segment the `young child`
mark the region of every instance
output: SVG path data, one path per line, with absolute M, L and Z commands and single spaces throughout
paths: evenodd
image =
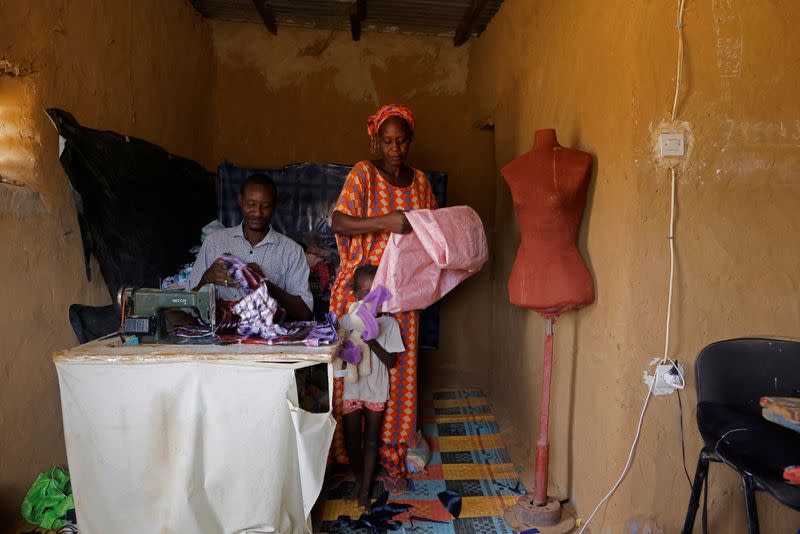
M 368 507 L 370 488 L 376 466 L 379 440 L 385 406 L 389 393 L 389 374 L 388 369 L 394 367 L 397 355 L 405 350 L 397 320 L 389 315 L 380 314 L 376 319 L 379 326 L 379 332 L 377 338 L 366 343 L 371 350 L 371 374 L 364 376 L 360 376 L 356 384 L 345 381 L 343 399 L 343 419 L 346 450 L 356 481 L 354 493 L 360 506 Z M 362 300 L 371 290 L 377 267 L 372 265 L 363 265 L 354 272 L 353 289 L 357 299 Z M 346 316 L 339 325 L 345 330 L 353 331 Z

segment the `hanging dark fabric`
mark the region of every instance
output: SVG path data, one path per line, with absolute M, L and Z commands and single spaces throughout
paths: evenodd
M 177 271 L 181 265 L 194 259 L 189 251 L 199 240 L 201 228 L 216 217 L 214 178 L 198 163 L 169 153 L 160 147 L 140 139 L 81 126 L 72 115 L 62 110 L 52 108 L 46 110 L 63 140 L 60 161 L 72 186 L 82 238 L 87 277 L 91 280 L 90 257 L 95 256 L 113 301 L 121 285 L 157 287 L 161 278 Z M 91 311 L 83 307 L 75 321 L 83 324 L 92 323 Z M 106 317 L 108 310 L 103 309 L 96 312 Z

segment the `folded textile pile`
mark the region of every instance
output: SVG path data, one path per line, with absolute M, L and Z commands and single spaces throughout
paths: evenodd
M 260 336 L 256 337 L 234 333 L 217 333 L 217 338 L 223 343 L 230 343 L 274 345 L 303 345 L 311 347 L 325 346 L 335 343 L 338 339 L 335 327 L 331 323 L 309 322 L 292 322 L 281 324 L 274 324 L 267 337 Z

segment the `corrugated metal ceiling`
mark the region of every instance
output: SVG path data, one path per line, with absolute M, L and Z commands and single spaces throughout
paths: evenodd
M 361 24 L 364 32 L 371 31 L 446 36 L 452 37 L 474 0 L 366 0 L 366 16 Z M 267 4 L 272 9 L 278 26 L 287 26 L 330 29 L 350 30 L 350 11 L 356 2 L 352 0 L 268 0 Z M 252 0 L 190 0 L 196 9 L 203 17 L 220 20 L 264 23 Z M 488 0 L 472 28 L 471 35 L 475 36 L 480 34 L 498 10 L 503 0 Z

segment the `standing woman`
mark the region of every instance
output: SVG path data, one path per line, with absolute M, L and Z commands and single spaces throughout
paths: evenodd
M 405 234 L 413 231 L 403 212 L 416 209 L 435 209 L 436 203 L 430 183 L 424 173 L 407 165 L 406 161 L 414 135 L 415 119 L 410 109 L 402 105 L 392 104 L 381 108 L 368 120 L 367 127 L 373 153 L 381 152 L 382 159 L 358 162 L 347 177 L 332 217 L 332 228 L 336 236 L 341 263 L 331 294 L 330 308 L 339 318 L 347 313 L 347 306 L 356 299 L 352 289 L 355 270 L 363 264 L 379 264 L 391 233 Z M 388 491 L 395 495 L 404 493 L 406 488 L 405 456 L 409 445 L 414 443 L 416 429 L 417 393 L 418 312 L 396 313 L 406 351 L 398 355 L 396 365 L 390 371 L 390 390 L 382 427 L 380 457 L 387 474 L 384 484 Z M 341 427 L 339 423 L 333 444 L 337 462 L 345 463 L 347 457 Z M 343 378 L 335 380 L 334 407 L 337 422 L 341 423 Z

